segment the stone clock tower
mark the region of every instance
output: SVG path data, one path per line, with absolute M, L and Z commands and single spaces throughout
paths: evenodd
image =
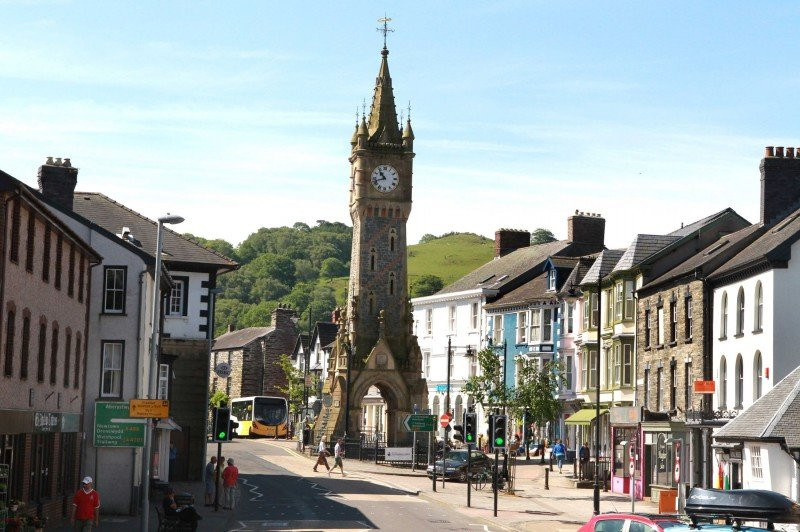
M 408 283 L 406 225 L 412 205 L 413 134 L 409 118 L 403 129 L 398 122 L 388 61 L 389 52 L 384 44 L 369 117 L 363 115 L 351 138 L 349 211 L 353 224 L 353 235 L 347 308 L 334 313 L 340 330 L 331 357 L 328 374 L 323 390 L 323 405 L 315 429 L 316 436 L 336 437 L 346 432 L 351 437 L 359 432 L 361 416 L 361 401 L 371 386 L 377 386 L 387 404 L 388 425 L 386 434 L 391 444 L 406 438 L 401 426 L 405 414 L 412 412 L 414 403 L 424 408 L 427 403 L 427 386 L 421 375 L 421 353 L 413 332 L 413 319 L 407 292 Z

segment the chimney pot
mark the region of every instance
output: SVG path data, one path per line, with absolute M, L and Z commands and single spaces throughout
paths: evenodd
M 62 164 L 62 158 L 58 157 L 55 160 L 55 165 L 57 166 L 61 166 Z
M 74 193 L 77 182 L 78 169 L 71 166 L 70 159 L 55 158 L 51 157 L 47 157 L 46 163 L 39 167 L 38 176 L 38 180 L 39 190 L 48 201 L 68 210 L 72 212 L 73 208 Z
M 233 324 L 231 323 L 230 323 L 227 328 L 227 332 L 229 333 L 234 331 L 235 329 Z
M 63 164 L 64 167 L 71 167 L 71 163 L 70 158 L 65 158 Z
M 784 156 L 784 147 L 776 147 L 775 150 L 775 156 L 781 158 L 785 157 Z
M 51 157 L 50 155 L 49 157 L 47 157 L 45 164 L 52 165 L 54 164 L 52 155 Z
M 567 238 L 570 242 L 591 245 L 598 251 L 602 250 L 604 241 L 605 219 L 601 217 L 599 213 L 591 213 L 579 211 L 579 214 L 568 218 Z
M 774 155 L 774 147 L 770 146 L 766 146 L 768 147 L 765 147 L 765 157 L 773 157 Z

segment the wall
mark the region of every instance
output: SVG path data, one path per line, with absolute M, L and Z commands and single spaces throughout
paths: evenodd
M 774 330 L 773 335 L 775 376 L 770 380 L 775 383 L 787 375 L 800 364 L 800 352 L 797 348 L 800 343 L 800 328 L 796 324 L 796 320 L 786 318 L 796 315 L 797 303 L 800 298 L 800 260 L 790 260 L 787 268 L 777 268 L 773 270 L 775 287 L 774 304 L 770 305 L 770 300 L 765 299 L 765 314 L 767 306 L 771 308 L 771 317 L 768 323 L 773 324 Z M 795 242 L 791 247 L 791 257 L 800 257 L 800 242 Z
M 752 442 L 745 442 L 743 453 L 743 489 L 763 489 L 777 492 L 797 501 L 797 492 L 795 488 L 797 481 L 797 472 L 796 463 L 788 453 L 784 451 L 778 443 Z M 753 447 L 759 447 L 762 467 L 762 478 L 758 479 L 753 474 Z
M 203 339 L 207 338 L 206 328 L 208 320 L 208 290 L 209 274 L 201 272 L 185 272 L 177 270 L 169 270 L 170 275 L 174 277 L 189 277 L 188 307 L 186 316 L 172 316 L 167 313 L 164 317 L 163 333 L 174 339 Z

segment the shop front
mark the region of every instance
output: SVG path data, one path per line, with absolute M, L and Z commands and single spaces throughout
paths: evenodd
M 658 502 L 661 494 L 665 492 L 676 493 L 678 488 L 678 482 L 685 478 L 684 470 L 688 468 L 680 457 L 686 456 L 684 443 L 688 443 L 688 434 L 684 422 L 664 420 L 666 421 L 642 421 L 643 448 L 642 453 L 644 460 L 642 465 L 643 483 L 643 496 L 650 497 L 652 502 Z M 676 482 L 676 465 L 681 471 Z M 676 453 L 679 457 L 676 463 Z
M 599 430 L 600 444 L 600 451 L 599 456 L 601 476 L 607 479 L 610 456 L 610 430 L 608 408 L 601 407 L 599 411 L 601 416 L 597 417 L 597 407 L 586 406 L 565 419 L 564 423 L 568 427 L 575 427 L 576 444 L 579 449 L 582 444 L 587 444 L 590 450 L 591 461 L 598 461 L 596 450 L 596 439 Z M 591 476 L 594 467 L 589 467 L 588 471 L 582 472 L 581 477 Z
M 611 407 L 610 414 L 611 433 L 613 444 L 613 449 L 611 475 L 611 492 L 630 495 L 632 484 L 634 487 L 634 492 L 636 500 L 641 500 L 643 492 L 643 476 L 641 472 L 641 463 L 643 434 L 640 428 L 641 414 L 641 407 L 625 406 L 621 407 Z

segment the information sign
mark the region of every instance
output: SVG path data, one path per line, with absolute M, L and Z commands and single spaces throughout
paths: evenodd
M 412 461 L 412 447 L 385 447 L 385 460 L 390 462 L 393 461 Z
M 435 430 L 436 422 L 436 416 L 430 415 L 412 415 L 414 414 L 405 416 L 403 424 L 408 432 L 432 432 Z
M 95 405 L 94 428 L 94 447 L 143 447 L 144 443 L 145 427 L 146 420 L 129 418 L 129 404 L 125 402 L 109 402 L 97 401 Z
M 129 417 L 136 418 L 169 418 L 169 401 L 165 400 L 135 399 L 131 399 L 129 403 Z

